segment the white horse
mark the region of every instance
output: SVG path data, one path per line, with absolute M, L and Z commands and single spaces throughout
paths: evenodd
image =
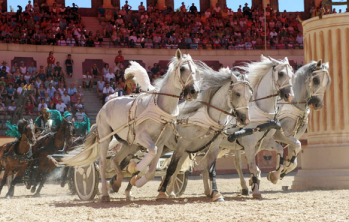
M 295 73 L 295 81 L 293 88 L 295 95 L 294 99 L 292 100 L 290 104 L 283 104 L 280 109 L 278 116 L 278 120 L 281 123 L 282 129 L 276 131 L 273 137 L 262 142 L 261 149 L 257 151 L 271 149 L 277 152 L 278 156 L 276 164 L 276 170 L 269 173 L 268 178 L 272 183 L 276 184 L 278 180 L 283 177 L 297 167 L 297 156 L 301 150 L 301 143 L 299 140 L 304 133 L 307 127 L 309 113 L 311 107 L 315 110 L 320 110 L 324 104 L 323 100 L 325 92 L 330 87 L 331 79 L 327 69 L 329 68 L 328 63 L 322 64 L 321 60 L 317 61 L 319 62 L 313 61 L 302 67 Z M 284 161 L 283 148 L 279 143 L 287 144 L 289 152 L 289 155 Z
M 286 101 L 292 100 L 293 96 L 292 84 L 294 75 L 292 67 L 289 64 L 287 58 L 280 61 L 261 56 L 262 61 L 249 64 L 244 68 L 248 74 L 248 78 L 254 90 L 254 102 L 250 104 L 250 113 L 251 123 L 243 128 L 255 128 L 260 124 L 274 119 L 276 115 L 276 111 L 277 95 Z M 260 171 L 255 161 L 255 154 L 263 140 L 269 139 L 274 133 L 276 129 L 272 129 L 265 132 L 255 132 L 254 134 L 240 138 L 234 143 L 229 142 L 226 138 L 222 140 L 221 147 L 228 149 L 234 149 L 238 146 L 243 147 L 245 151 L 251 175 L 250 185 L 252 185 L 253 197 L 260 199 L 261 197 L 258 186 L 260 178 Z M 203 177 L 205 192 L 206 196 L 210 194 L 210 187 L 208 182 L 210 174 L 215 174 L 215 169 L 214 167 L 209 170 L 205 169 L 203 173 Z M 231 129 L 227 131 L 229 134 L 237 130 L 235 129 Z M 243 188 L 247 188 L 245 181 L 243 179 L 244 184 L 241 184 Z
M 164 146 L 174 151 L 172 158 L 165 177 L 159 189 L 159 193 L 156 199 L 167 199 L 166 188 L 172 175 L 177 174 L 180 168 L 177 165 L 181 166 L 183 162 L 191 153 L 206 152 L 206 155 L 203 160 L 209 168 L 215 161 L 219 150 L 219 145 L 224 137 L 223 131 L 227 123 L 229 123 L 232 116 L 243 125 L 249 124 L 248 105 L 253 93 L 250 84 L 245 80 L 243 75 L 239 78 L 229 71 L 221 72 L 216 72 L 207 67 L 204 72 L 200 73 L 202 83 L 206 88 L 202 88 L 197 100 L 185 103 L 180 105 L 181 113 L 178 119 L 177 131 L 179 136 L 173 135 Z M 212 201 L 224 201 L 223 197 L 218 190 L 214 179 L 213 184 Z M 174 179 L 170 181 L 173 183 Z
M 144 93 L 136 97 L 119 97 L 111 100 L 106 103 L 99 112 L 97 116 L 97 127 L 93 128 L 88 135 L 84 144 L 85 150 L 76 156 L 68 160 L 64 160 L 61 164 L 65 164 L 69 166 L 84 165 L 91 163 L 99 156 L 100 171 L 102 186 L 102 201 L 111 201 L 107 190 L 105 174 L 106 168 L 106 158 L 109 145 L 113 135 L 114 135 L 118 142 L 122 142 L 124 146 L 129 146 L 133 144 L 138 144 L 148 149 L 148 152 L 142 160 L 135 166 L 133 166 L 133 171 L 142 171 L 150 164 L 148 173 L 135 183 L 138 187 L 142 186 L 149 180 L 154 177 L 156 165 L 163 149 L 163 145 L 167 140 L 168 136 L 173 134 L 172 126 L 179 113 L 178 104 L 180 94 L 187 88 L 195 93 L 199 92 L 196 83 L 198 77 L 197 67 L 189 55 L 182 55 L 178 49 L 175 58 L 172 59 L 167 74 L 160 80 L 156 82 L 155 87 L 159 92 Z M 185 97 L 191 99 L 189 95 Z

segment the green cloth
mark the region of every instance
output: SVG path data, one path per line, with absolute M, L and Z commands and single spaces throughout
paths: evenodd
M 8 136 L 14 137 L 18 139 L 22 138 L 21 137 L 21 135 L 18 130 L 18 126 L 15 124 L 12 125 L 8 120 L 6 123 L 6 126 L 10 129 L 6 130 L 5 134 Z
M 50 114 L 50 119 L 53 120 L 52 126 L 54 127 L 58 127 L 62 124 L 63 120 L 61 113 L 57 110 L 48 110 L 47 113 L 48 111 L 51 115 Z
M 67 117 L 72 115 L 69 111 L 65 111 L 63 114 L 63 118 L 67 118 Z
M 85 115 L 83 116 L 84 120 L 83 122 L 74 122 L 74 128 L 78 130 L 81 130 L 87 133 L 91 132 L 90 131 L 90 120 L 87 115 Z

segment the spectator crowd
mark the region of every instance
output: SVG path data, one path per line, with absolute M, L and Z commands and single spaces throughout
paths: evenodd
M 66 111 L 72 112 L 76 117 L 77 120 L 82 121 L 85 110 L 82 86 L 76 87 L 74 83 L 67 86 L 65 77 L 72 77 L 73 65 L 74 63 L 69 53 L 64 63 L 66 67 L 65 69 L 62 67 L 60 62 L 55 59 L 53 52 L 49 52 L 46 63 L 38 68 L 33 61 L 28 64 L 23 61 L 18 62 L 14 61 L 12 66 L 5 61 L 3 61 L 0 67 L 0 92 L 1 96 L 0 101 L 0 114 L 5 115 L 12 115 L 16 109 L 16 105 L 23 106 L 24 114 L 31 115 L 37 115 L 47 108 L 52 109 L 56 109 L 62 113 Z M 17 99 L 21 98 L 25 97 L 26 103 L 24 104 L 16 104 Z
M 0 41 L 7 43 L 71 46 L 100 47 L 107 45 L 108 47 L 173 49 L 177 48 L 198 49 L 214 49 L 243 50 L 260 49 L 266 47 L 270 49 L 287 49 L 302 48 L 303 44 L 302 28 L 300 22 L 299 13 L 280 12 L 267 5 L 264 16 L 264 9 L 260 6 L 253 5 L 251 9 L 247 3 L 235 10 L 226 7 L 220 8 L 217 4 L 209 8 L 204 12 L 198 12 L 197 7 L 193 4 L 187 7 L 183 1 L 181 8 L 174 11 L 171 7 L 163 8 L 156 6 L 148 5 L 146 11 L 142 1 L 137 10 L 133 11 L 128 2 L 121 8 L 105 9 L 101 6 L 97 9 L 98 17 L 103 29 L 87 33 L 76 5 L 68 7 L 54 5 L 49 7 L 44 4 L 40 6 L 29 1 L 24 11 L 20 6 L 15 14 L 2 13 L 0 20 Z M 320 14 L 337 13 L 333 10 L 312 6 L 308 17 L 318 16 Z M 103 44 L 106 40 L 108 44 Z

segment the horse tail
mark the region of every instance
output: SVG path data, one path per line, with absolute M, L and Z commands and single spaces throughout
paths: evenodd
M 99 157 L 100 153 L 100 149 L 98 144 L 94 145 L 97 141 L 98 137 L 97 125 L 96 124 L 92 126 L 90 131 L 86 137 L 84 144 L 84 150 L 75 156 L 71 158 L 67 159 L 63 157 L 62 162 L 58 163 L 63 164 L 69 166 L 78 166 L 85 165 L 89 164 L 93 162 Z M 95 145 L 92 147 L 90 146 Z

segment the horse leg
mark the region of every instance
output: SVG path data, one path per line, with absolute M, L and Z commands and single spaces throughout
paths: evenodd
M 121 186 L 122 180 L 123 180 L 123 176 L 122 169 L 123 169 L 129 164 L 130 160 L 131 159 L 127 157 L 131 154 L 135 154 L 139 149 L 139 145 L 131 145 L 130 147 L 125 145 L 122 145 L 122 146 L 115 156 L 111 158 L 111 163 L 114 168 L 115 172 L 116 170 L 116 175 L 111 179 L 110 184 L 114 192 L 118 192 L 118 191 Z
M 164 146 L 159 146 L 159 149 L 155 156 L 151 162 L 149 166 L 149 169 L 147 173 L 140 178 L 132 181 L 133 178 L 135 178 L 135 177 L 131 178 L 130 182 L 132 185 L 136 185 L 138 188 L 141 187 L 151 179 L 155 176 L 156 167 L 162 153 L 163 147 Z
M 206 196 L 207 197 L 211 197 L 212 189 L 210 182 L 209 171 L 210 170 L 206 167 L 205 167 L 202 172 L 202 175 L 204 187 L 204 192 Z
M 241 150 L 235 150 L 234 162 L 235 166 L 236 169 L 240 179 L 240 183 L 242 188 L 241 193 L 243 195 L 248 196 L 249 192 L 244 176 L 242 170 L 241 152 Z
M 275 185 L 280 178 L 280 175 L 284 168 L 283 163 L 283 156 L 284 152 L 283 147 L 272 139 L 269 144 L 269 147 L 277 152 L 276 166 L 276 170 L 269 172 L 267 179 L 273 183 Z
M 280 176 L 280 180 L 281 179 L 286 175 L 297 167 L 297 157 L 299 153 L 301 150 L 301 142 L 295 138 L 291 136 L 289 137 L 284 137 L 283 141 L 280 141 L 287 144 L 289 144 L 288 150 L 289 152 L 289 154 L 286 159 L 285 157 L 284 164 L 284 169 L 281 174 Z
M 159 193 L 156 199 L 160 200 L 161 199 L 166 199 L 167 197 L 166 193 L 166 189 L 169 181 L 171 177 L 174 173 L 175 172 L 179 161 L 182 156 L 183 152 L 180 152 L 179 150 L 175 150 L 173 154 L 169 165 L 167 170 L 165 178 L 160 186 L 159 190 L 158 188 Z
M 247 136 L 242 138 L 243 143 L 240 142 L 240 144 L 244 144 L 245 152 L 248 163 L 250 174 L 251 172 L 251 178 L 249 181 L 249 185 L 251 186 L 252 194 L 253 198 L 257 199 L 261 199 L 263 197 L 262 196 L 259 190 L 260 176 L 260 171 L 256 164 L 255 159 L 256 151 L 255 147 L 257 143 L 251 136 Z
M 64 187 L 67 181 L 68 175 L 68 174 L 70 167 L 64 167 L 62 174 L 61 187 Z
M 212 191 L 211 195 L 212 201 L 216 202 L 220 202 L 224 201 L 224 197 L 223 196 L 218 190 L 218 189 L 216 181 L 216 164 L 217 156 L 219 152 L 219 148 L 218 146 L 216 147 L 212 147 L 212 150 L 209 150 L 207 156 L 206 155 L 207 161 L 206 166 L 209 167 L 209 175 L 211 183 Z M 214 146 L 214 144 L 210 145 L 213 146 Z
M 149 134 L 145 132 L 141 133 L 140 132 L 138 139 L 140 144 L 148 149 L 148 152 L 142 159 L 138 164 L 134 162 L 132 162 L 128 165 L 127 170 L 129 172 L 132 174 L 139 171 L 140 172 L 144 171 L 146 168 L 153 160 L 158 154 L 159 153 L 161 154 L 162 150 L 161 152 L 158 152 L 158 148 L 151 138 Z
M 22 166 L 14 176 L 14 177 L 9 187 L 8 193 L 6 194 L 6 198 L 9 199 L 12 197 L 13 197 L 14 193 L 14 188 L 16 183 L 20 181 L 20 178 L 21 176 L 24 172 L 27 166 L 28 165 L 23 165 L 25 166 Z
M 184 153 L 182 157 L 180 159 L 176 168 L 176 170 L 172 176 L 166 190 L 169 195 L 170 198 L 172 198 L 176 197 L 176 194 L 174 192 L 174 186 L 177 179 L 177 176 L 182 167 L 183 163 L 186 161 L 188 157 L 188 153 Z
M 1 193 L 3 186 L 6 184 L 7 178 L 9 172 L 10 171 L 5 168 L 5 171 L 2 179 L 0 185 L 0 193 Z

